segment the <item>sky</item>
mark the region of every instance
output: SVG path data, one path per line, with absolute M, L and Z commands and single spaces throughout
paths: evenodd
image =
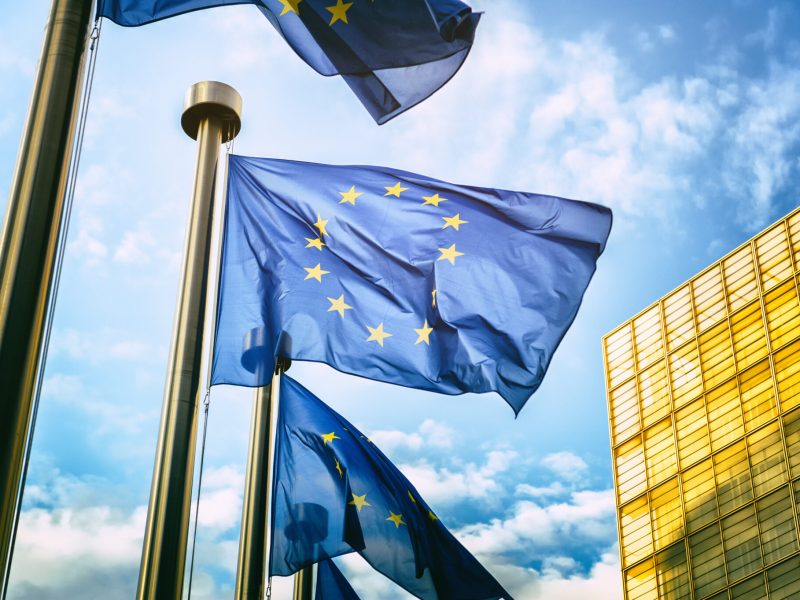
M 614 210 L 614 228 L 578 316 L 555 355 L 544 383 L 517 418 L 496 394 L 445 396 L 362 380 L 319 365 L 295 363 L 289 373 L 366 433 L 404 471 L 442 520 L 518 600 L 620 599 L 621 589 L 601 344 L 603 335 L 795 207 L 800 174 L 800 7 L 790 1 L 671 2 L 475 0 L 472 7 L 485 11 L 471 55 L 455 78 L 432 98 L 378 128 L 341 79 L 318 76 L 294 54 L 253 6 L 226 7 L 193 13 L 134 30 L 103 24 L 86 136 L 11 579 L 9 599 L 131 598 L 135 591 L 194 168 L 195 144 L 179 128 L 184 91 L 198 80 L 219 80 L 234 86 L 243 96 L 243 128 L 233 147 L 234 153 L 330 163 L 385 165 L 459 183 L 551 194 L 605 204 Z M 231 597 L 235 572 L 252 390 L 212 388 L 192 597 L 199 599 Z M 10 4 L 0 22 L 0 204 L 7 198 L 49 6 L 42 0 Z M 339 563 L 362 597 L 392 600 L 409 597 L 350 555 Z M 291 598 L 291 580 L 275 578 L 274 599 Z

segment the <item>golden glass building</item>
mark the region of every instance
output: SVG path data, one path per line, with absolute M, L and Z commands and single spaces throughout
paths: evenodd
M 800 546 L 798 539 L 800 508 L 800 281 L 800 210 L 795 211 L 602 338 L 603 342 L 623 582 L 626 600 L 659 599 L 770 599 L 800 598 Z

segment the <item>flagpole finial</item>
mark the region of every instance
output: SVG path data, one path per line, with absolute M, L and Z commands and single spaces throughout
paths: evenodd
M 194 84 L 187 91 L 184 104 L 184 111 L 181 118 L 181 125 L 186 134 L 193 139 L 197 139 L 199 127 L 202 120 L 212 116 L 222 120 L 222 142 L 231 141 L 239 133 L 241 126 L 242 99 L 240 95 L 232 86 L 216 81 L 203 81 Z

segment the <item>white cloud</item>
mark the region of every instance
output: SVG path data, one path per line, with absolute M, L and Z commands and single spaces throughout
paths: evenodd
M 114 262 L 140 265 L 149 263 L 151 259 L 150 252 L 156 245 L 156 241 L 151 233 L 145 230 L 139 230 L 135 231 L 126 231 L 121 242 L 117 247 L 114 253 Z
M 455 433 L 450 427 L 431 419 L 425 419 L 416 432 L 408 433 L 396 430 L 379 430 L 371 433 L 370 438 L 384 451 L 388 453 L 400 448 L 405 448 L 416 451 L 426 447 L 433 448 L 448 448 L 452 446 Z
M 577 482 L 584 478 L 588 469 L 586 462 L 578 456 L 570 452 L 562 451 L 563 452 L 553 453 L 546 456 L 542 459 L 541 464 L 563 480 L 571 482 Z
M 544 506 L 527 500 L 518 502 L 514 507 L 509 517 L 504 519 L 497 518 L 487 523 L 466 526 L 458 532 L 459 538 L 472 550 L 483 555 L 501 555 L 508 552 L 519 551 L 544 555 L 550 550 L 566 544 L 570 540 L 576 544 L 608 544 L 616 537 L 614 490 L 573 492 L 569 500 Z
M 399 465 L 400 469 L 418 490 L 424 499 L 432 505 L 444 505 L 462 502 L 469 499 L 482 499 L 488 502 L 494 502 L 502 489 L 501 485 L 496 480 L 497 475 L 507 470 L 518 456 L 516 452 L 508 450 L 494 450 L 488 453 L 484 464 L 479 466 L 473 463 L 460 465 L 458 471 L 445 467 L 438 467 L 425 460 L 410 464 Z

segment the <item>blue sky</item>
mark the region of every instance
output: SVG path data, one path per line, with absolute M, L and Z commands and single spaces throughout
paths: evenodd
M 197 80 L 218 79 L 237 87 L 244 99 L 243 129 L 233 148 L 237 153 L 333 163 L 386 165 L 460 183 L 525 190 L 584 199 L 613 207 L 616 225 L 577 319 L 557 352 L 545 382 L 516 420 L 504 402 L 495 395 L 447 397 L 347 377 L 322 366 L 295 364 L 290 373 L 362 429 L 398 463 L 446 523 L 518 599 L 617 598 L 621 596 L 600 336 L 795 207 L 800 170 L 800 42 L 800 8 L 789 2 L 542 2 L 487 0 L 472 3 L 485 12 L 472 54 L 458 76 L 432 98 L 381 128 L 375 125 L 341 80 L 319 77 L 297 58 L 252 6 L 202 11 L 135 30 L 104 24 L 86 140 L 9 598 L 131 598 L 135 588 L 196 147 L 178 126 L 184 91 Z M 214 388 L 211 397 L 211 415 L 199 528 L 194 598 L 229 597 L 234 576 L 251 395 L 246 389 Z M 49 2 L 15 3 L 0 24 L 0 203 L 7 197 Z M 365 599 L 405 597 L 357 560 L 347 558 L 343 567 Z M 290 581 L 275 581 L 275 598 L 289 598 Z

